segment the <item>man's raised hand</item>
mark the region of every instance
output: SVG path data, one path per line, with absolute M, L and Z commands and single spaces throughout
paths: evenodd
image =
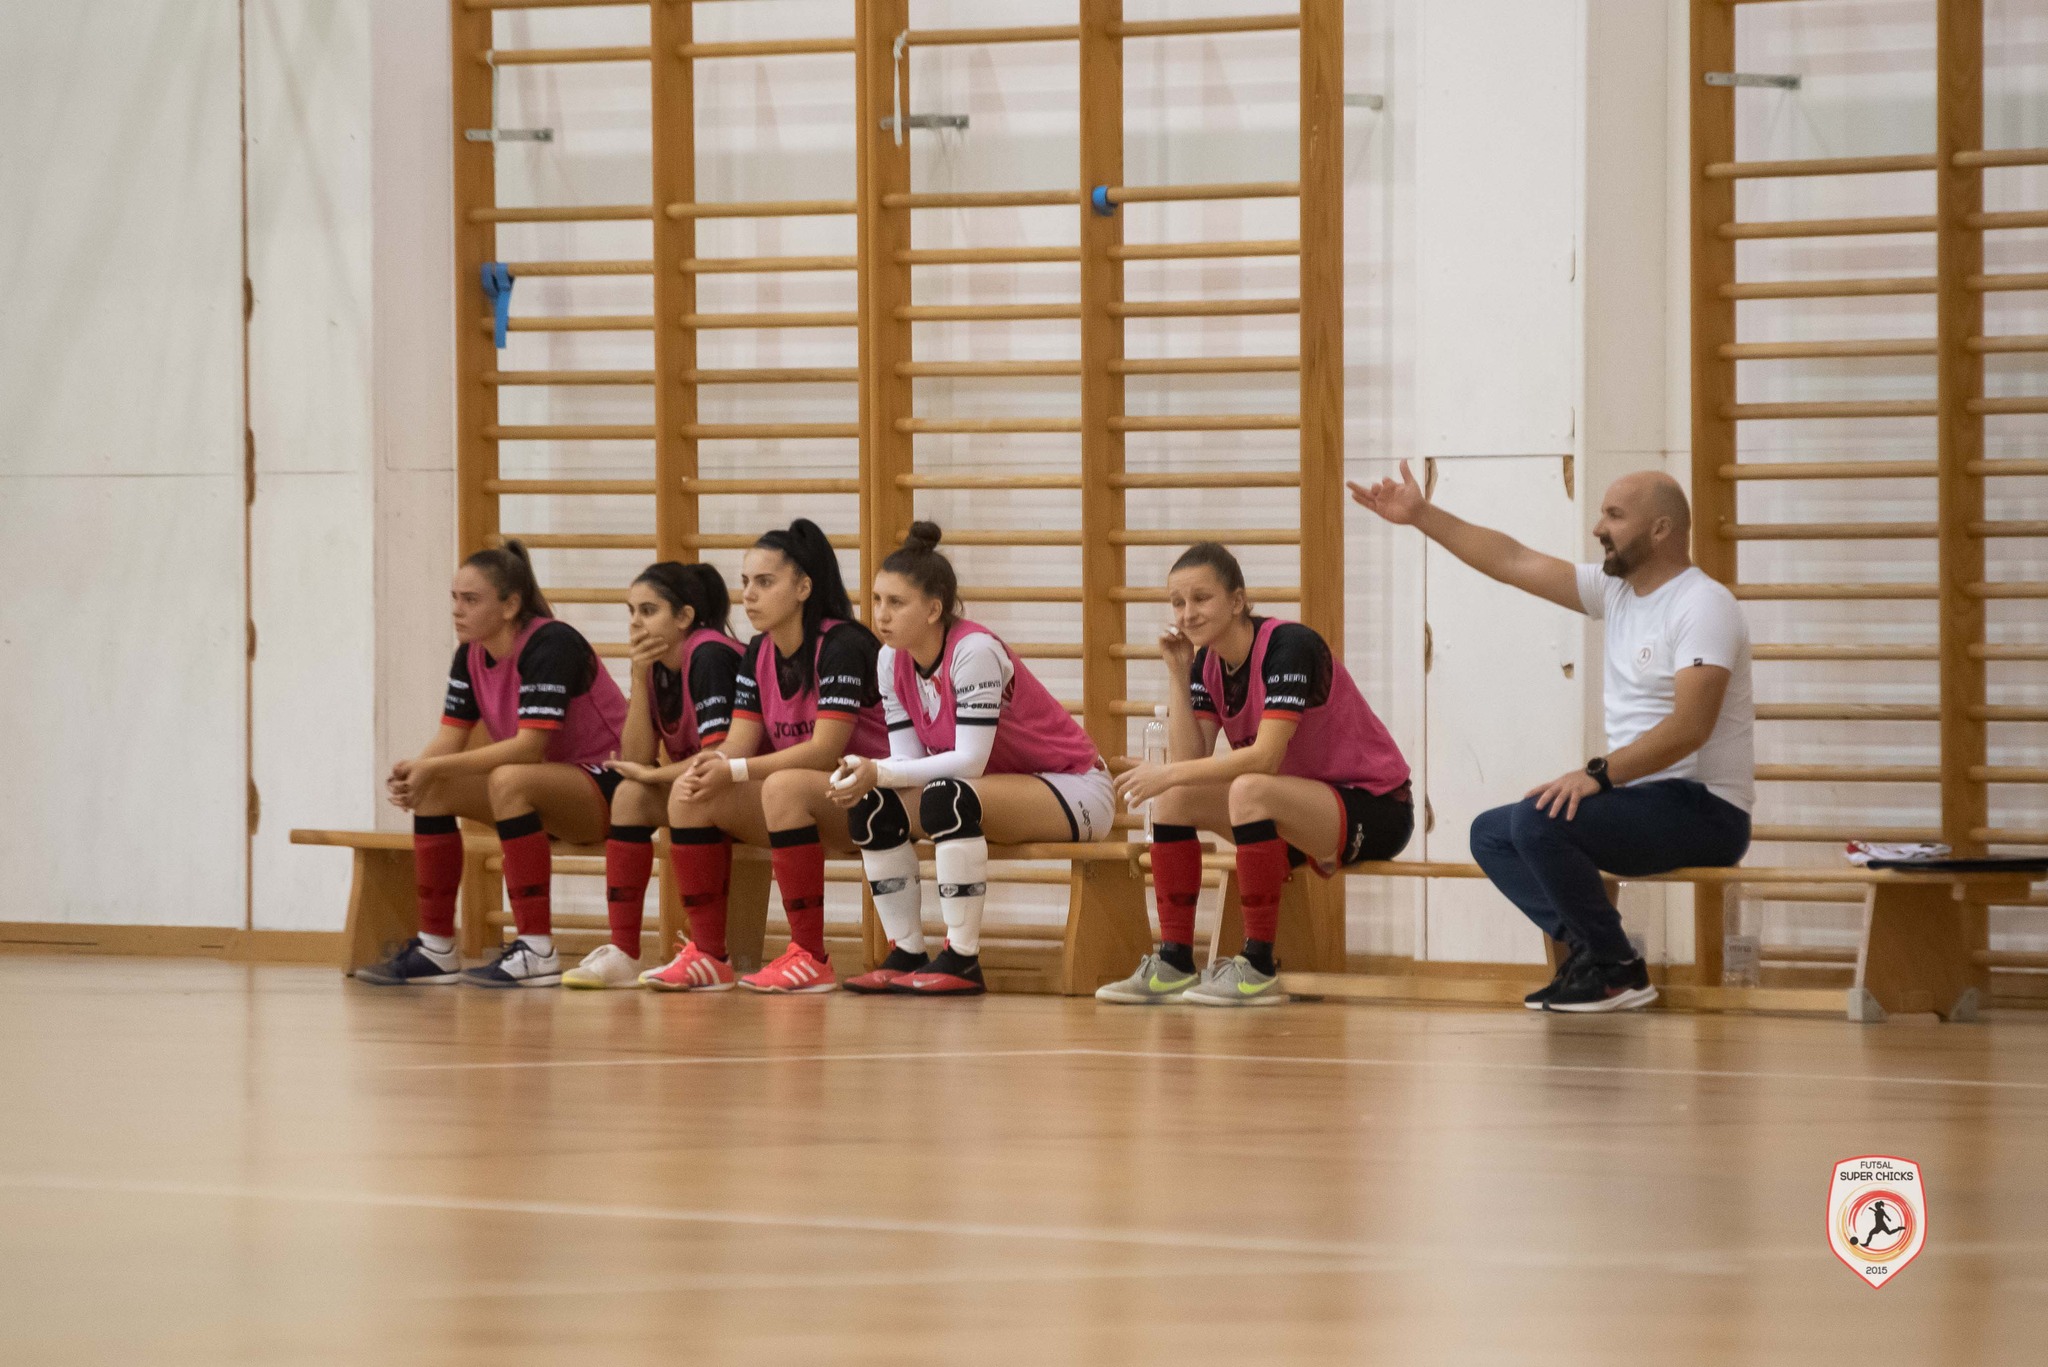
M 1354 501 L 1372 511 L 1388 522 L 1400 525 L 1413 525 L 1428 505 L 1427 496 L 1412 474 L 1408 461 L 1404 459 L 1399 464 L 1400 480 L 1384 479 L 1370 486 L 1352 482 L 1346 483 Z

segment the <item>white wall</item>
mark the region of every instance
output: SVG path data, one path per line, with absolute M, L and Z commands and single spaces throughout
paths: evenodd
M 258 477 L 252 520 L 252 614 L 258 643 L 252 671 L 253 775 L 263 807 L 254 843 L 252 913 L 258 928 L 314 929 L 334 926 L 333 891 L 341 859 L 288 846 L 284 835 L 294 826 L 363 826 L 375 815 L 376 597 L 373 590 L 374 503 L 371 382 L 372 269 L 369 12 L 361 5 L 306 6 L 282 0 L 251 0 L 247 6 L 250 277 L 255 301 L 249 324 L 251 407 Z
M 132 0 L 116 6 L 11 5 L 0 13 L 0 355 L 0 677 L 10 778 L 0 803 L 0 915 L 12 919 L 240 926 L 244 912 L 245 811 L 240 208 L 236 5 L 230 0 Z

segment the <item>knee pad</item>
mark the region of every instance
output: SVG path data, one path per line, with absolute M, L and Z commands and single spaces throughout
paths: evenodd
M 979 797 L 972 785 L 964 780 L 946 778 L 933 781 L 923 789 L 920 804 L 921 825 L 933 842 L 977 838 L 983 835 L 983 811 Z
M 910 833 L 909 817 L 900 797 L 894 790 L 878 788 L 868 792 L 848 810 L 848 825 L 851 838 L 859 849 L 876 851 L 894 848 L 908 842 Z

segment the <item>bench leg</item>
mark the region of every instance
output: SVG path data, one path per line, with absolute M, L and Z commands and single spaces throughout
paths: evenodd
M 1740 893 L 1739 888 L 1693 883 L 1694 980 L 1699 986 L 1712 988 L 1722 985 L 1725 970 L 1724 951 L 1727 922 L 1725 912 L 1728 895 Z
M 770 862 L 765 858 L 746 858 L 735 848 L 728 886 L 727 942 L 731 961 L 737 973 L 746 974 L 758 970 L 764 962 L 764 939 L 772 871 Z
M 1866 901 L 1864 934 L 1849 1000 L 1849 1019 L 1873 1024 L 1895 1013 L 1936 1013 L 1946 1019 L 1972 1018 L 1980 998 L 1977 968 L 1971 955 L 1967 908 L 1956 900 L 1956 889 L 1949 885 L 1880 884 L 1870 888 Z
M 864 876 L 861 884 L 862 904 L 860 925 L 865 971 L 871 971 L 878 967 L 890 952 L 891 944 L 880 919 L 871 891 Z
M 1229 870 L 1223 874 L 1221 903 L 1218 918 L 1210 939 L 1207 962 L 1211 964 L 1220 963 L 1235 955 L 1241 950 L 1244 938 L 1241 900 L 1236 873 Z
M 1283 886 L 1275 945 L 1275 959 L 1283 969 L 1293 971 L 1344 972 L 1346 961 L 1343 888 L 1340 879 L 1324 880 L 1298 869 Z M 1240 952 L 1244 941 L 1241 900 L 1235 871 L 1224 875 L 1222 911 L 1210 942 L 1210 962 L 1220 962 Z
M 344 939 L 344 974 L 351 974 L 360 967 L 383 961 L 419 930 L 413 854 L 410 850 L 356 849 Z
M 686 933 L 686 919 L 681 903 L 667 836 L 657 839 L 655 854 L 657 870 L 657 944 L 653 958 L 655 963 L 665 963 L 677 950 Z
M 1070 996 L 1092 995 L 1099 986 L 1124 978 L 1154 946 L 1144 880 L 1134 861 L 1090 861 L 1074 863 L 1070 883 L 1070 901 L 1060 968 L 1060 993 Z
M 1312 972 L 1341 973 L 1347 970 L 1346 885 L 1342 877 L 1325 879 L 1303 870 L 1290 880 L 1289 893 L 1282 896 L 1281 940 L 1275 949 L 1282 961 Z M 1290 945 L 1289 936 L 1291 911 L 1296 940 Z
M 458 953 L 466 960 L 477 960 L 498 952 L 503 938 L 501 928 L 492 926 L 491 920 L 504 909 L 503 879 L 487 868 L 488 854 L 474 853 L 466 857 L 461 891 L 459 896 L 457 935 Z

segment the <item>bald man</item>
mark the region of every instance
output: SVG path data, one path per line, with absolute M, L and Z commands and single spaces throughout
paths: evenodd
M 1552 982 L 1524 999 L 1531 1009 L 1588 1012 L 1639 1009 L 1657 996 L 1602 883 L 1601 872 L 1638 877 L 1684 867 L 1735 865 L 1748 849 L 1754 781 L 1751 651 L 1746 622 L 1731 592 L 1690 563 L 1690 507 L 1683 488 L 1662 472 L 1630 473 L 1606 491 L 1594 534 L 1606 552 L 1602 564 L 1577 566 L 1529 549 L 1500 532 L 1475 526 L 1431 503 L 1403 461 L 1399 479 L 1349 487 L 1355 500 L 1391 523 L 1415 527 L 1471 567 L 1501 582 L 1605 622 L 1604 710 L 1609 752 L 1474 821 L 1470 842 L 1474 857 L 1503 894 L 1568 951 Z

